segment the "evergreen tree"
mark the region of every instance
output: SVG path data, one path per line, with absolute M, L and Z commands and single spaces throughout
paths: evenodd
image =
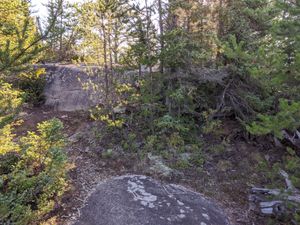
M 279 12 L 280 17 L 274 21 L 274 25 L 272 29 L 273 39 L 274 44 L 273 47 L 276 47 L 279 56 L 283 57 L 282 66 L 282 72 L 285 76 L 283 80 L 281 80 L 285 82 L 281 85 L 287 85 L 285 91 L 292 94 L 297 96 L 297 100 L 300 100 L 300 95 L 298 92 L 298 88 L 300 84 L 300 1 L 288 0 L 285 1 L 281 0 L 277 0 L 276 5 Z
M 72 4 L 68 3 L 64 0 L 51 0 L 47 6 L 48 10 L 47 27 L 51 24 L 53 20 L 58 20 L 54 25 L 50 31 L 47 39 L 47 43 L 51 51 L 51 54 L 47 53 L 46 60 L 59 61 L 70 61 L 74 55 L 74 51 L 73 47 L 76 43 L 79 38 L 79 28 L 77 25 L 77 18 L 78 12 L 77 14 L 76 4 Z
M 6 71 L 11 70 L 15 71 L 22 70 L 25 64 L 32 61 L 36 60 L 37 55 L 41 50 L 41 46 L 38 44 L 42 37 L 38 33 L 35 26 L 34 21 L 30 14 L 30 1 L 20 0 L 5 0 L 0 2 L 0 69 L 0 73 L 4 73 Z
M 274 4 L 273 0 L 237 0 L 233 1 L 231 0 L 224 2 L 221 0 L 222 2 L 216 10 L 219 11 L 219 31 L 218 36 L 219 40 L 228 42 L 230 35 L 234 35 L 239 43 L 242 41 L 245 43 L 246 50 L 250 49 L 255 50 L 259 45 L 260 38 L 261 38 L 267 34 L 272 24 L 272 20 L 276 14 L 274 10 Z
M 55 25 L 57 16 L 54 16 L 52 21 L 47 25 L 44 31 L 39 32 L 30 11 L 30 0 L 4 0 L 0 2 L 0 51 L 0 73 L 5 74 L 12 71 L 23 71 L 29 64 L 39 60 L 39 54 L 44 48 L 42 41 L 46 39 L 54 26 Z M 58 15 L 58 10 L 53 14 Z
M 132 10 L 132 14 L 129 18 L 128 33 L 129 38 L 127 40 L 129 47 L 126 55 L 123 59 L 127 64 L 133 68 L 139 68 L 139 76 L 141 76 L 142 70 L 142 65 L 150 69 L 153 67 L 156 62 L 157 56 L 157 42 L 156 29 L 150 18 L 151 18 L 151 11 L 154 10 L 154 5 L 147 5 L 143 7 L 139 5 L 135 5 Z

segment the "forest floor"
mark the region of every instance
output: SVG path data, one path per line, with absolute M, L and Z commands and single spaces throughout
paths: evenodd
M 148 171 L 149 163 L 146 159 L 141 159 L 135 154 L 127 153 L 122 151 L 121 146 L 113 146 L 114 151 L 119 153 L 116 155 L 111 155 L 108 157 L 103 154 L 106 150 L 102 145 L 97 146 L 94 138 L 95 132 L 95 122 L 91 120 L 86 113 L 72 112 L 56 112 L 44 107 L 34 107 L 36 108 L 25 107 L 19 117 L 24 121 L 22 126 L 18 127 L 16 131 L 18 135 L 24 134 L 27 130 L 31 131 L 35 129 L 37 123 L 55 117 L 61 120 L 64 124 L 64 133 L 68 141 L 66 150 L 69 159 L 70 167 L 68 175 L 70 179 L 70 188 L 64 196 L 62 205 L 56 207 L 50 216 L 59 224 L 68 224 L 76 219 L 79 214 L 79 210 L 84 204 L 85 200 L 98 183 L 110 177 L 128 174 L 144 174 L 166 182 L 179 184 L 199 192 L 217 202 L 227 212 L 233 225 L 267 225 L 266 220 L 258 216 L 250 210 L 248 201 L 249 191 L 252 186 L 264 186 L 266 179 L 259 171 L 259 163 L 263 160 L 274 160 L 278 157 L 274 151 L 270 150 L 264 144 L 256 142 L 248 142 L 242 138 L 239 133 L 240 131 L 238 123 L 230 120 L 223 124 L 223 132 L 221 136 L 217 138 L 210 136 L 205 137 L 204 152 L 206 156 L 204 165 L 202 169 L 198 170 L 194 168 L 176 168 L 177 174 L 166 177 Z M 101 133 L 101 127 L 97 126 L 97 130 Z M 107 138 L 106 142 L 110 142 L 110 138 Z

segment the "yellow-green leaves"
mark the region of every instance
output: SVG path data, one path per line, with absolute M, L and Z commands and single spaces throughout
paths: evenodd
M 21 92 L 12 88 L 12 85 L 7 83 L 2 83 L 0 80 L 0 129 L 7 122 L 11 119 L 13 118 L 20 106 L 21 106 L 22 102 Z
M 66 157 L 62 149 L 64 145 L 64 139 L 62 133 L 62 124 L 58 119 L 55 119 L 38 124 L 38 132 L 30 132 L 18 141 L 14 140 L 11 129 L 11 125 L 6 126 L 0 130 L 0 199 L 0 224 L 29 224 L 34 223 L 38 224 L 45 214 L 49 213 L 53 208 L 55 204 L 66 189 L 67 185 L 65 174 L 67 170 L 67 162 Z
M 26 66 L 26 63 L 31 62 L 37 59 L 37 54 L 40 50 L 39 51 L 40 47 L 36 41 L 38 36 L 37 31 L 33 18 L 30 13 L 30 2 L 26 0 L 1 0 L 0 3 L 0 71 L 5 72 L 13 70 L 13 71 L 17 71 Z
M 0 129 L 0 156 L 10 152 L 18 152 L 20 149 L 19 145 L 18 145 L 12 140 L 16 137 L 14 136 L 16 135 L 12 134 L 12 126 L 13 125 L 9 124 Z

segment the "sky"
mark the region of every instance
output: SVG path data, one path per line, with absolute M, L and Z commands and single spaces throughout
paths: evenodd
M 34 13 L 35 15 L 40 17 L 41 18 L 46 18 L 47 14 L 47 10 L 45 6 L 49 0 L 31 0 L 32 6 L 32 8 L 35 13 Z M 72 3 L 79 2 L 83 2 L 87 0 L 66 0 Z M 142 3 L 145 1 L 143 0 L 132 0 L 134 1 Z M 149 3 L 153 1 L 154 0 L 148 0 L 149 2 Z
M 35 15 L 41 16 L 45 15 L 47 11 L 46 12 L 46 7 L 43 6 L 43 4 L 44 4 L 48 1 L 43 0 L 45 1 L 41 0 L 32 0 L 32 8 L 35 13 Z
M 45 18 L 47 15 L 47 10 L 45 6 L 48 2 L 50 0 L 31 0 L 32 8 L 35 13 L 34 14 L 42 18 Z M 67 0 L 67 1 L 72 3 L 79 2 L 83 2 L 86 0 Z

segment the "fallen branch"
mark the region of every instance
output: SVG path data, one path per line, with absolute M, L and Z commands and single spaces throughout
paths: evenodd
M 291 211 L 294 212 L 299 209 L 300 205 L 300 194 L 299 190 L 294 187 L 288 175 L 284 170 L 280 170 L 279 173 L 284 179 L 287 187 L 285 190 L 275 189 L 259 188 L 255 187 L 251 189 L 251 193 L 249 197 L 250 203 L 256 205 L 251 208 L 258 208 L 260 213 L 263 215 L 279 217 L 289 214 Z M 271 195 L 271 201 L 269 199 Z M 289 205 L 291 207 L 286 207 Z
M 288 131 L 282 130 L 282 134 L 285 140 L 286 141 L 290 144 L 292 148 L 297 149 L 299 150 L 300 148 L 300 133 L 297 129 L 295 133 L 292 133 L 292 135 L 287 132 Z

